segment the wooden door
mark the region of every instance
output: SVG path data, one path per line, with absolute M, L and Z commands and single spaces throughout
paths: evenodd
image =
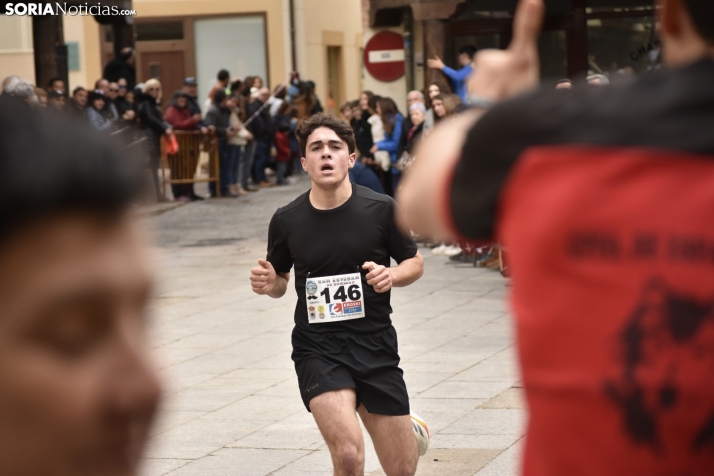
M 143 82 L 153 78 L 158 79 L 162 85 L 162 111 L 167 106 L 174 92 L 182 88 L 185 77 L 184 51 L 164 51 L 162 52 L 140 52 L 140 81 Z

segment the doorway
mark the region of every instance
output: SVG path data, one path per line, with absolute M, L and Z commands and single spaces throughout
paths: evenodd
M 332 113 L 337 113 L 339 108 L 344 103 L 344 83 L 342 52 L 342 47 L 338 46 L 327 46 L 327 86 L 327 110 Z
M 173 93 L 182 88 L 185 76 L 184 51 L 164 51 L 162 52 L 144 52 L 140 53 L 140 81 L 144 82 L 150 79 L 155 78 L 161 82 L 162 88 L 162 95 L 161 104 L 162 110 L 167 106 Z

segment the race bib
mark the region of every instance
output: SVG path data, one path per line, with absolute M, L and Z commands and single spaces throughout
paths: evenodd
M 306 298 L 309 324 L 317 324 L 363 318 L 365 317 L 362 283 L 360 273 L 348 274 L 315 278 L 308 278 L 306 282 Z

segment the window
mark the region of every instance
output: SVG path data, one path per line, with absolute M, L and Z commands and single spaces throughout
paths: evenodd
M 250 75 L 256 75 L 261 77 L 266 85 L 268 80 L 267 75 L 268 71 L 266 57 L 265 24 L 263 15 L 249 15 L 229 17 L 198 19 L 194 22 L 194 28 L 196 68 L 199 92 L 199 98 L 204 99 L 216 81 L 217 72 L 221 69 L 226 68 L 232 77 L 244 77 Z
M 656 19 L 651 16 L 634 16 L 632 17 L 592 19 L 588 21 L 589 67 L 590 71 L 596 73 L 618 73 L 645 72 L 659 69 L 661 62 L 660 48 L 661 44 L 656 29 Z
M 184 39 L 183 22 L 180 21 L 176 22 L 139 23 L 135 24 L 136 41 L 156 41 L 179 40 Z

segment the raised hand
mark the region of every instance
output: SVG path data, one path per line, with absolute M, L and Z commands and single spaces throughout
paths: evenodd
M 429 68 L 436 69 L 440 70 L 444 68 L 445 65 L 443 61 L 437 56 L 434 57 L 436 58 L 431 58 L 427 60 L 427 65 Z
M 497 102 L 538 87 L 540 77 L 540 66 L 538 52 L 538 40 L 542 27 L 545 9 L 544 0 L 520 0 L 515 13 L 513 28 L 513 38 L 507 50 L 498 50 L 492 49 L 479 51 L 474 59 L 475 71 L 469 81 L 469 95 Z

